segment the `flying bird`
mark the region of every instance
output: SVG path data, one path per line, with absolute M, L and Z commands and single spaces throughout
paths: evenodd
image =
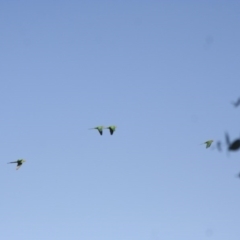
M 116 130 L 117 126 L 112 125 L 112 126 L 107 127 L 104 129 L 109 129 L 111 135 L 113 135 L 114 131 Z
M 240 98 L 237 98 L 239 99 L 235 102 L 232 102 L 232 104 L 236 107 L 238 107 L 240 104 Z
M 211 145 L 213 141 L 214 140 L 209 140 L 205 142 L 202 144 L 206 144 L 206 148 L 209 148 Z
M 104 126 L 96 126 L 98 127 L 91 128 L 88 130 L 93 129 L 95 129 L 99 131 L 100 135 L 104 134 L 103 133 Z
M 229 137 L 227 133 L 225 133 L 226 142 L 228 147 L 228 150 L 231 151 L 235 151 L 239 149 L 240 147 L 240 139 L 237 139 L 231 143 Z
M 235 141 L 230 144 L 228 148 L 230 151 L 234 151 L 239 149 L 240 147 L 240 139 L 236 139 Z
M 18 160 L 13 162 L 9 162 L 9 164 L 12 163 L 17 163 L 16 171 L 17 170 L 18 170 L 25 161 L 26 163 L 26 160 L 22 159 L 18 159 Z

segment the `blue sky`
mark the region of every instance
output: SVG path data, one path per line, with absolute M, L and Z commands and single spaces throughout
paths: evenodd
M 228 132 L 232 141 L 240 136 L 239 122 L 240 108 L 234 108 L 230 103 L 240 97 L 240 72 L 239 68 L 240 52 L 240 1 L 38 1 L 0 1 L 0 56 L 1 166 L 0 170 L 1 192 L 0 230 L 2 239 L 11 240 L 48 240 L 52 239 L 117 240 L 200 240 L 204 239 L 221 240 L 238 240 L 240 235 L 239 220 L 240 182 L 236 175 L 240 170 L 240 151 L 227 155 L 225 146 L 223 153 L 213 148 L 207 149 L 201 143 L 209 139 L 224 141 L 224 133 Z M 87 130 L 98 125 L 117 125 L 117 131 L 111 136 L 106 129 L 101 137 L 96 130 Z M 14 166 L 6 163 L 23 157 L 27 161 L 17 172 Z

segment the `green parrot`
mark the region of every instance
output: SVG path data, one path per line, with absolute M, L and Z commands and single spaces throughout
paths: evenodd
M 206 144 L 206 148 L 209 148 L 211 145 L 213 141 L 214 140 L 209 140 L 205 142 L 202 144 Z
M 104 134 L 103 133 L 104 126 L 96 126 L 98 127 L 91 128 L 88 130 L 93 129 L 95 129 L 99 131 L 100 135 Z
M 112 126 L 107 127 L 104 129 L 109 129 L 111 136 L 113 134 L 117 127 L 117 126 L 112 125 Z
M 17 170 L 18 170 L 25 161 L 26 163 L 26 160 L 22 159 L 17 159 L 19 160 L 12 162 L 8 162 L 11 163 L 17 163 L 16 171 Z

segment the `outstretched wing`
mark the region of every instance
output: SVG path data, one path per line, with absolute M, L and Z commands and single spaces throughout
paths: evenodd
M 238 107 L 240 104 L 240 97 L 236 102 L 232 102 L 232 104 L 236 107 Z
M 228 146 L 230 145 L 230 141 L 229 137 L 227 133 L 225 133 L 225 139 Z
M 211 145 L 213 141 L 206 141 L 205 144 L 206 144 L 206 148 L 209 148 Z
M 19 165 L 17 165 L 16 170 L 17 170 L 23 165 L 21 164 Z
M 206 148 L 209 148 L 211 144 L 212 143 L 206 142 Z
M 18 162 L 16 169 L 17 170 L 22 166 L 22 162 Z
M 101 136 L 103 133 L 102 129 L 98 129 L 98 130 Z

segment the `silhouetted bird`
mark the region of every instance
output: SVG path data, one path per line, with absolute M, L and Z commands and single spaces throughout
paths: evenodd
M 237 98 L 239 99 L 235 102 L 232 102 L 232 104 L 236 107 L 238 107 L 240 104 L 240 98 Z
M 226 141 L 228 148 L 229 151 L 235 151 L 239 149 L 240 147 L 240 139 L 237 139 L 231 143 L 229 137 L 227 133 L 225 135 Z
M 24 162 L 27 162 L 23 159 L 17 159 L 19 160 L 12 162 L 8 162 L 11 163 L 17 163 L 16 171 L 17 170 L 18 170 Z
M 240 139 L 236 139 L 235 141 L 231 143 L 228 149 L 234 151 L 239 149 L 240 147 Z
M 104 134 L 103 133 L 104 126 L 96 126 L 98 127 L 90 128 L 91 129 L 95 129 L 99 131 L 100 135 Z

